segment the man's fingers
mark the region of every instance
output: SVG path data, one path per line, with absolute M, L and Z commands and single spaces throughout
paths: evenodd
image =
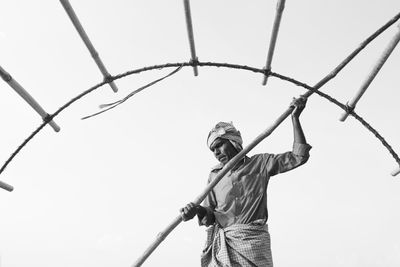
M 197 211 L 197 205 L 191 202 L 192 203 L 187 204 L 185 207 L 180 209 L 181 215 L 183 221 L 187 221 L 191 219 L 196 215 Z

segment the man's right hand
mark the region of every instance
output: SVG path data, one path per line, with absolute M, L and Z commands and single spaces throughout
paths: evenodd
M 185 207 L 180 209 L 182 220 L 185 221 L 191 220 L 195 215 L 200 214 L 204 216 L 205 210 L 205 208 L 199 205 L 193 204 L 195 203 L 190 202 L 190 203 L 185 206 Z

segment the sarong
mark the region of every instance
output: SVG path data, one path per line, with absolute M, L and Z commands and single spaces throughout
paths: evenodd
M 217 225 L 210 226 L 207 230 L 207 241 L 201 257 L 201 267 L 233 267 L 237 266 L 256 267 L 273 267 L 270 240 L 270 236 L 268 231 L 268 227 L 264 220 L 258 220 L 248 224 L 235 224 L 225 228 L 222 228 Z

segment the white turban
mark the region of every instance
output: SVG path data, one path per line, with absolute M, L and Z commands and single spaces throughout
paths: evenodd
M 211 150 L 211 146 L 216 139 L 219 138 L 225 139 L 230 141 L 234 147 L 238 150 L 238 152 L 242 150 L 242 142 L 243 144 L 242 138 L 240 132 L 234 127 L 232 122 L 219 122 L 210 132 L 207 139 L 207 145 Z

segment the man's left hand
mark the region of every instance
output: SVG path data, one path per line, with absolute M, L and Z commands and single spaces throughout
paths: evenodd
M 294 108 L 291 114 L 293 116 L 298 118 L 304 109 L 306 105 L 307 99 L 307 98 L 301 96 L 298 98 L 293 98 L 293 100 L 290 105 L 290 107 L 294 107 Z

